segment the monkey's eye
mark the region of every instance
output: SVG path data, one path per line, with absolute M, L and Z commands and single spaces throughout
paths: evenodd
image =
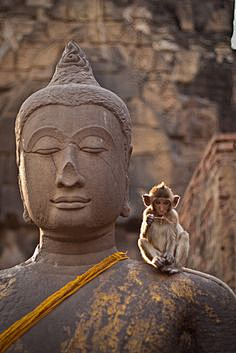
M 158 199 L 154 201 L 154 204 L 159 205 L 161 203 L 160 200 L 158 200 Z
M 170 205 L 170 201 L 169 200 L 165 200 L 164 203 L 164 204 L 169 206 Z

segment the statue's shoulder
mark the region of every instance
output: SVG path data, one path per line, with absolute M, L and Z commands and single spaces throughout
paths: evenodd
M 184 269 L 178 273 L 172 275 L 164 274 L 157 270 L 152 266 L 141 261 L 129 260 L 123 263 L 120 270 L 123 277 L 125 276 L 129 281 L 134 280 L 137 284 L 140 283 L 143 287 L 154 288 L 159 292 L 161 291 L 178 299 L 184 300 L 192 304 L 196 302 L 204 302 L 204 298 L 208 298 L 208 302 L 215 302 L 222 301 L 222 299 L 236 307 L 236 296 L 232 289 L 229 286 L 219 279 L 211 275 L 202 272 L 189 269 Z
M 0 271 L 0 283 L 1 289 L 3 285 L 8 285 L 12 284 L 17 281 L 22 281 L 27 273 L 30 269 L 30 265 L 26 262 L 21 264 L 20 264 L 13 267 L 1 270 Z
M 219 298 L 219 294 L 221 297 L 221 301 L 223 297 L 225 298 L 229 298 L 236 303 L 236 295 L 232 289 L 224 282 L 218 278 L 212 275 L 202 272 L 195 270 L 184 268 L 182 274 L 186 279 L 191 280 L 192 284 L 193 282 L 195 287 L 199 292 L 199 293 L 210 296 L 213 298 Z

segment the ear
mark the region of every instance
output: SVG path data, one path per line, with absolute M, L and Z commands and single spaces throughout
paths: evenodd
M 173 207 L 176 208 L 180 200 L 180 196 L 178 195 L 174 195 L 173 202 Z
M 150 198 L 149 194 L 146 194 L 142 195 L 143 202 L 147 207 L 151 205 L 151 196 Z
M 128 201 L 129 197 L 129 179 L 127 174 L 126 177 L 126 187 L 124 200 L 120 215 L 120 216 L 124 217 L 128 217 L 130 213 L 130 209 Z
M 28 224 L 34 225 L 34 223 L 30 217 L 27 209 L 25 203 L 23 195 L 21 182 L 19 174 L 18 175 L 18 183 L 20 192 L 21 200 L 22 198 L 23 208 L 23 217 L 24 221 Z
M 123 206 L 121 211 L 120 216 L 124 217 L 128 217 L 130 214 L 130 208 L 128 204 L 128 202 L 125 202 Z

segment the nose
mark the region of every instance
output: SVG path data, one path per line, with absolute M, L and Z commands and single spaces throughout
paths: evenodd
M 161 203 L 159 206 L 160 212 L 164 212 L 165 210 L 165 205 Z
M 76 186 L 76 185 L 81 187 L 83 186 L 85 182 L 85 178 L 80 174 L 79 170 L 77 154 L 77 147 L 72 144 L 70 144 L 62 151 L 62 155 L 58 156 L 60 158 L 57 164 L 58 168 L 57 167 L 56 185 L 59 187 L 71 187 Z

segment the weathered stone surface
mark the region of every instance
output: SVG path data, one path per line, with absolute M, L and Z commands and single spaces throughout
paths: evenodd
M 14 134 L 14 120 L 12 119 L 1 119 L 0 122 L 0 151 L 4 153 L 5 152 L 11 153 L 12 150 L 15 149 Z
M 160 153 L 165 152 L 169 152 L 169 149 L 168 140 L 163 131 L 157 130 L 151 129 L 153 128 L 143 127 L 135 127 L 133 133 L 133 137 L 134 149 L 133 151 L 134 155 L 139 154 L 148 154 L 155 155 L 156 152 Z M 145 143 L 141 142 L 145 141 Z
M 124 99 L 128 99 L 137 96 L 139 93 L 139 82 L 140 78 L 132 71 L 128 69 L 127 70 L 123 70 L 119 73 L 96 73 L 96 77 L 99 83 L 103 86 L 109 89 L 111 89 L 122 98 Z M 126 82 L 125 86 L 124 82 Z
M 135 130 L 133 142 L 135 155 L 131 163 L 131 171 L 130 175 L 132 216 L 128 221 L 133 226 L 133 220 L 141 217 L 141 208 L 138 191 L 149 187 L 164 178 L 178 193 L 183 193 L 199 160 L 209 139 L 218 131 L 236 131 L 235 113 L 236 95 L 236 68 L 229 42 L 233 4 L 233 0 L 190 1 L 186 0 L 174 2 L 161 0 L 149 2 L 107 1 L 61 1 L 57 2 L 32 0 L 26 2 L 20 0 L 15 3 L 11 1 L 1 3 L 0 8 L 0 142 L 0 158 L 8 152 L 10 160 L 15 157 L 13 138 L 13 120 L 21 103 L 29 94 L 43 86 L 51 77 L 54 64 L 67 40 L 73 39 L 79 42 L 91 60 L 94 73 L 99 82 L 124 98 L 130 110 Z M 10 176 L 11 184 L 15 177 Z
M 4 184 L 1 188 L 1 201 L 0 199 L 1 204 L 0 209 L 2 210 L 0 219 L 2 222 L 6 222 L 8 217 L 12 217 L 12 215 L 14 219 L 15 217 L 18 222 L 22 222 L 22 204 L 18 192 L 16 192 L 16 187 L 17 186 L 13 185 Z
M 180 25 L 182 31 L 189 32 L 193 32 L 194 30 L 194 18 L 193 14 L 192 1 L 190 0 L 184 0 L 182 1 L 181 2 L 181 6 L 178 6 L 177 4 L 177 8 L 176 10 L 178 18 Z
M 26 5 L 31 6 L 37 6 L 49 8 L 52 7 L 53 1 L 51 0 L 26 0 Z
M 52 44 L 47 47 L 43 46 L 45 45 L 39 44 L 32 45 L 24 44 L 26 45 L 22 45 L 18 53 L 17 58 L 16 64 L 18 70 L 27 70 L 33 67 L 45 67 L 47 68 L 55 63 L 56 60 L 60 51 L 60 45 L 58 44 Z M 50 51 L 50 55 L 48 54 Z
M 236 141 L 236 134 L 223 134 L 216 136 L 208 146 L 197 168 L 185 193 L 181 209 L 181 220 L 191 236 L 191 244 L 189 260 L 189 266 L 203 270 L 218 276 L 228 283 L 232 288 L 236 289 L 235 264 L 235 231 L 236 219 L 235 215 L 236 205 L 236 189 L 235 185 L 236 165 L 235 151 Z
M 175 60 L 175 64 L 173 70 L 173 80 L 183 82 L 188 82 L 192 81 L 198 72 L 199 71 L 200 57 L 200 53 L 192 50 L 191 51 L 187 50 L 182 50 L 181 52 L 177 53 L 176 52 Z
M 155 128 L 160 127 L 160 121 L 158 118 L 158 114 L 146 104 L 145 103 L 144 101 L 137 97 L 133 97 L 129 102 L 128 106 L 132 116 L 133 124 L 139 126 L 139 125 L 149 127 Z
M 232 15 L 227 8 L 220 8 L 222 9 L 213 10 L 209 19 L 207 22 L 205 29 L 208 32 L 212 31 L 215 32 L 230 32 L 232 29 L 231 20 L 232 22 Z

